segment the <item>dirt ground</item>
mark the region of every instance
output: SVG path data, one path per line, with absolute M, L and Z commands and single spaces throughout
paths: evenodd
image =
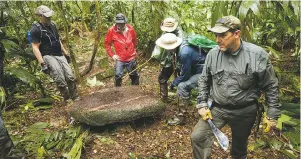
M 98 127 L 92 127 L 79 123 L 75 123 L 75 125 L 83 125 L 84 129 L 89 130 L 89 135 L 83 150 L 81 158 L 86 159 L 141 159 L 163 159 L 167 158 L 176 159 L 192 159 L 192 149 L 190 141 L 190 135 L 194 126 L 199 119 L 196 109 L 192 105 L 188 110 L 188 115 L 186 120 L 186 124 L 177 126 L 170 126 L 165 122 L 174 115 L 177 110 L 175 93 L 169 93 L 174 95 L 170 97 L 171 102 L 167 104 L 166 109 L 161 115 L 139 119 L 131 122 L 111 124 L 109 125 Z M 52 109 L 44 110 L 32 114 L 28 117 L 29 123 L 42 122 L 47 122 L 54 127 L 68 126 L 68 124 L 70 117 L 66 111 L 62 102 L 58 102 Z M 158 64 L 151 62 L 139 71 L 140 77 L 140 85 L 141 89 L 159 99 L 159 87 L 157 82 L 157 78 L 159 74 L 159 68 Z M 265 158 L 269 159 L 278 158 L 284 158 L 278 153 L 276 153 L 270 149 L 263 149 L 258 152 L 249 152 L 248 158 Z M 81 95 L 88 93 L 95 92 L 105 88 L 110 88 L 114 87 L 114 77 L 103 80 L 104 86 L 92 87 L 80 87 L 79 91 Z M 231 158 L 229 149 L 225 152 L 218 144 L 216 140 L 215 140 L 212 151 L 212 159 L 229 159 Z M 230 128 L 226 126 L 221 130 L 228 136 L 231 146 L 231 137 Z M 123 85 L 129 85 L 131 79 L 127 78 L 123 81 Z M 251 134 L 249 142 L 254 142 L 253 134 L 252 136 Z
M 198 115 L 193 107 L 189 108 L 189 114 L 185 125 L 177 126 L 168 126 L 166 121 L 174 115 L 177 110 L 175 97 L 171 97 L 171 103 L 167 104 L 166 110 L 159 116 L 149 117 L 126 123 L 113 124 L 101 127 L 90 127 L 92 138 L 89 142 L 84 151 L 83 158 L 96 159 L 115 159 L 120 158 L 124 159 L 129 158 L 170 158 L 187 159 L 192 158 L 192 151 L 190 143 L 190 135 L 194 126 L 198 119 Z M 140 71 L 140 87 L 146 91 L 151 93 L 158 98 L 159 90 L 157 79 L 159 72 L 159 68 L 156 64 L 155 66 L 148 66 Z M 212 152 L 219 152 L 214 155 L 214 158 L 228 158 L 229 153 L 224 153 L 222 149 L 216 143 Z M 111 78 L 106 81 L 107 87 L 113 87 L 113 78 Z M 130 81 L 129 79 L 123 81 L 123 85 L 129 85 Z
M 161 159 L 165 158 L 180 159 L 192 159 L 192 150 L 190 142 L 190 135 L 194 126 L 199 119 L 196 109 L 192 106 L 188 109 L 188 114 L 185 125 L 173 126 L 167 125 L 166 121 L 174 115 L 177 110 L 176 103 L 176 97 L 173 96 L 162 115 L 144 118 L 130 122 L 112 124 L 100 127 L 92 127 L 85 125 L 84 128 L 90 130 L 90 134 L 83 151 L 82 158 L 87 159 L 130 159 L 141 158 L 145 159 L 156 158 Z M 159 91 L 159 87 L 157 83 L 157 79 L 159 72 L 159 68 L 157 64 L 151 63 L 139 71 L 140 75 L 140 88 L 158 98 Z M 230 158 L 230 150 L 224 151 L 215 140 L 212 151 L 212 159 L 226 159 Z M 283 158 L 268 149 L 261 153 L 255 153 L 251 152 L 248 154 L 248 158 Z M 51 123 L 56 123 L 58 118 L 64 116 L 66 121 L 68 121 L 69 116 L 62 107 L 55 107 L 52 111 L 55 115 L 51 117 L 55 119 L 47 119 L 53 122 Z M 114 82 L 113 78 L 109 78 L 104 81 L 105 86 L 97 87 L 93 87 L 89 90 L 85 89 L 83 92 L 91 92 L 106 88 L 114 87 Z M 229 138 L 231 146 L 231 137 L 230 128 L 226 126 L 222 130 Z M 123 81 L 123 85 L 129 85 L 131 80 L 127 79 Z M 254 142 L 253 135 L 250 138 L 250 142 Z

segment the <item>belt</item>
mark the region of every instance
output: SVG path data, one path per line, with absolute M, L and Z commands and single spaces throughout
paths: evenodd
M 258 103 L 256 99 L 255 101 L 250 102 L 243 105 L 234 105 L 228 104 L 230 105 L 222 105 L 216 102 L 213 102 L 213 106 L 215 107 L 227 109 L 232 110 L 240 109 L 248 107 L 254 105 Z

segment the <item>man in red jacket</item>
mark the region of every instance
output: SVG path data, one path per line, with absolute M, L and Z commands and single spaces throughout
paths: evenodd
M 124 68 L 126 68 L 127 72 L 130 73 L 131 83 L 133 85 L 139 85 L 139 75 L 137 71 L 133 71 L 136 67 L 136 53 L 135 46 L 137 41 L 136 34 L 135 30 L 134 29 L 131 25 L 127 24 L 127 20 L 125 16 L 121 13 L 120 13 L 116 15 L 115 24 L 110 28 L 109 29 L 104 41 L 106 51 L 109 56 L 112 57 L 115 62 L 115 84 L 116 88 L 121 86 L 123 73 Z M 113 52 L 112 47 L 113 44 L 115 52 Z

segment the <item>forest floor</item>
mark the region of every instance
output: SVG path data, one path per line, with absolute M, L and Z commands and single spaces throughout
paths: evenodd
M 186 120 L 186 124 L 177 126 L 170 126 L 165 122 L 174 115 L 177 110 L 175 93 L 169 93 L 174 95 L 170 96 L 171 102 L 167 104 L 166 109 L 160 116 L 148 117 L 125 123 L 119 123 L 107 125 L 99 127 L 92 127 L 85 125 L 83 126 L 85 130 L 89 130 L 89 135 L 86 141 L 81 158 L 88 159 L 132 159 L 139 158 L 152 159 L 157 158 L 188 159 L 192 158 L 192 149 L 190 141 L 190 135 L 194 126 L 200 118 L 195 108 L 192 105 L 188 110 L 188 115 Z M 36 122 L 46 122 L 53 126 L 53 128 L 78 126 L 83 124 L 77 123 L 72 125 L 68 123 L 70 118 L 62 102 L 56 102 L 52 109 L 42 110 L 31 113 L 27 118 L 27 124 L 30 125 Z M 159 90 L 157 82 L 157 77 L 159 73 L 159 66 L 155 63 L 150 63 L 139 71 L 140 75 L 140 87 L 149 92 L 153 92 L 153 95 L 158 98 Z M 248 158 L 281 158 L 282 155 L 268 148 L 249 152 Z M 104 88 L 114 87 L 113 77 L 105 79 L 102 86 L 94 87 L 83 87 L 79 89 L 81 96 Z M 231 158 L 229 148 L 226 153 L 218 144 L 215 139 L 213 146 L 212 155 L 212 159 L 226 159 Z M 230 128 L 226 125 L 222 130 L 229 138 L 231 146 L 231 133 Z M 130 80 L 128 79 L 123 81 L 123 85 L 130 85 Z M 249 139 L 250 143 L 255 142 L 252 134 Z
M 188 115 L 184 125 L 172 126 L 167 125 L 166 121 L 176 113 L 177 109 L 175 92 L 170 92 L 170 98 L 171 102 L 166 104 L 166 109 L 161 115 L 139 119 L 131 122 L 111 124 L 99 127 L 92 127 L 79 123 L 69 124 L 70 117 L 66 111 L 66 107 L 63 102 L 55 102 L 54 106 L 50 109 L 34 111 L 27 114 L 26 118 L 26 122 L 20 122 L 23 124 L 21 130 L 14 130 L 10 128 L 12 136 L 20 135 L 22 130 L 23 131 L 31 125 L 37 122 L 46 122 L 50 124 L 53 129 L 66 128 L 82 125 L 84 130 L 89 130 L 89 134 L 87 138 L 81 155 L 83 159 L 134 159 L 138 158 L 149 159 L 161 159 L 165 158 L 178 159 L 189 159 L 193 158 L 192 153 L 192 149 L 190 141 L 190 135 L 194 126 L 200 118 L 194 106 L 191 106 L 188 110 Z M 157 98 L 159 98 L 159 86 L 157 80 L 159 73 L 159 64 L 153 61 L 151 61 L 139 70 L 140 78 L 140 88 L 151 93 Z M 280 158 L 286 158 L 279 152 L 267 147 L 255 150 L 249 147 L 248 154 L 248 158 L 265 158 L 269 159 Z M 85 86 L 79 86 L 78 88 L 81 96 L 106 88 L 110 88 L 114 87 L 114 78 L 110 77 L 100 81 L 102 85 L 93 87 Z M 231 158 L 230 153 L 230 148 L 225 152 L 219 145 L 215 138 L 212 151 L 212 159 L 226 159 Z M 90 74 L 85 77 L 91 77 L 107 69 L 100 69 L 99 66 L 95 66 Z M 231 145 L 231 129 L 226 125 L 221 131 L 225 133 L 228 137 Z M 4 121 L 10 121 L 15 116 L 8 113 L 4 116 Z M 89 61 L 83 62 L 90 57 L 77 57 L 79 61 L 87 65 Z M 248 140 L 250 144 L 255 143 L 253 132 Z M 129 85 L 131 79 L 127 78 L 123 81 L 123 85 Z M 147 59 L 140 58 L 137 65 L 141 65 Z M 85 41 L 77 42 L 85 46 Z M 14 125 L 12 122 L 6 125 L 8 126 Z M 196 95 L 191 99 L 195 101 Z M 55 87 L 53 82 L 51 89 Z M 82 45 L 77 47 L 82 49 Z M 108 67 L 108 69 L 113 69 L 113 67 Z M 259 137 L 264 134 L 259 133 Z M 30 98 L 37 98 L 31 96 Z M 89 56 L 87 53 L 85 56 Z

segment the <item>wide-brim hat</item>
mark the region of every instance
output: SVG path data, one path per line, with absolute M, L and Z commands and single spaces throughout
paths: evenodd
M 52 10 L 48 7 L 44 5 L 40 5 L 42 6 L 37 7 L 36 12 L 37 15 L 42 15 L 46 17 L 50 17 L 54 15 L 54 11 Z
M 174 49 L 180 45 L 181 45 L 182 41 L 183 40 L 175 35 L 176 34 L 170 33 L 167 33 L 163 34 L 160 38 L 156 40 L 156 45 L 157 45 L 167 50 L 171 50 Z
M 161 30 L 167 32 L 173 32 L 178 27 L 178 23 L 176 19 L 174 18 L 166 18 L 161 24 Z

